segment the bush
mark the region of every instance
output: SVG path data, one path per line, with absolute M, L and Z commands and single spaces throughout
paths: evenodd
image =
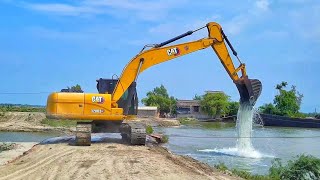
M 269 176 L 273 179 L 284 179 L 293 180 L 297 179 L 301 180 L 314 179 L 320 179 L 320 159 L 310 155 L 304 155 L 304 154 L 296 157 L 295 159 L 288 161 L 287 165 L 283 166 L 280 160 L 278 159 L 277 159 L 273 162 L 272 166 L 269 171 Z
M 153 130 L 152 126 L 148 125 L 147 124 L 146 131 L 147 134 L 152 134 L 154 130 Z
M 167 143 L 169 140 L 169 136 L 165 135 L 161 138 L 161 143 Z
M 221 171 L 227 171 L 228 169 L 226 165 L 222 162 L 219 162 L 219 164 L 214 165 L 215 168 Z
M 14 149 L 16 145 L 15 143 L 0 143 L 0 152 L 8 150 Z
M 198 122 L 198 120 L 193 118 L 180 118 L 178 119 L 180 123 L 180 124 L 184 125 L 189 124 L 197 124 Z
M 236 175 L 242 178 L 252 180 L 298 180 L 296 179 L 303 180 L 309 180 L 320 179 L 320 159 L 310 155 L 303 155 L 296 156 L 293 160 L 289 160 L 287 164 L 283 165 L 280 160 L 281 159 L 275 159 L 272 163 L 272 165 L 269 170 L 269 174 L 265 175 L 255 175 L 243 170 L 233 169 L 231 172 Z M 220 163 L 214 166 L 214 167 L 224 172 L 228 171 L 228 169 L 225 165 L 224 163 Z

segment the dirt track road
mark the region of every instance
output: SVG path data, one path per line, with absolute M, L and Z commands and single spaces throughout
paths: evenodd
M 64 144 L 38 145 L 32 148 L 27 154 L 4 166 L 0 166 L 0 179 L 11 179 L 9 180 L 20 179 L 108 179 L 193 179 L 191 180 L 200 179 L 238 179 L 237 178 L 225 175 L 208 166 L 190 158 L 174 155 L 168 152 L 163 148 L 158 147 L 132 146 L 116 143 L 109 143 L 107 144 L 94 144 L 89 147 L 77 147 Z

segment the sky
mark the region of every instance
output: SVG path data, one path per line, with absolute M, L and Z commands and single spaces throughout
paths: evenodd
M 122 70 L 129 61 L 147 44 L 159 43 L 186 32 L 203 26 L 209 22 L 216 22 L 221 25 L 236 50 L 241 60 L 245 63 L 249 77 L 259 79 L 263 85 L 263 91 L 257 102 L 256 106 L 272 102 L 274 97 L 277 93 L 274 86 L 282 81 L 288 81 L 289 87 L 294 84 L 300 93 L 304 94 L 301 111 L 306 112 L 320 111 L 320 80 L 317 72 L 320 67 L 319 53 L 320 49 L 320 0 L 244 0 L 240 1 L 228 0 L 221 1 L 217 0 L 156 0 L 62 0 L 58 1 L 48 0 L 35 1 L 31 0 L 0 0 L 0 103 L 11 103 L 45 105 L 48 94 L 79 83 L 85 92 L 96 92 L 96 79 L 103 78 L 110 78 L 115 74 L 120 75 Z M 138 94 L 141 100 L 148 91 L 162 84 L 167 88 L 169 94 L 179 99 L 192 99 L 195 94 L 202 95 L 207 90 L 222 90 L 235 101 L 239 99 L 238 91 L 214 52 L 211 48 L 196 52 L 150 68 L 140 75 L 137 84 Z M 207 37 L 207 32 L 205 29 L 175 43 L 191 41 Z

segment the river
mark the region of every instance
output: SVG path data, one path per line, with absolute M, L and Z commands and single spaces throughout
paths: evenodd
M 169 136 L 169 143 L 165 145 L 172 152 L 183 155 L 187 155 L 213 166 L 214 165 L 222 162 L 229 168 L 235 168 L 248 171 L 257 174 L 265 174 L 267 173 L 272 162 L 276 158 L 280 158 L 285 162 L 302 153 L 309 154 L 320 158 L 320 129 L 279 128 L 271 127 L 253 127 L 253 133 L 252 144 L 256 151 L 256 154 L 246 154 L 239 156 L 233 153 L 237 143 L 237 135 L 236 128 L 234 123 L 223 123 L 217 122 L 215 123 L 201 123 L 197 126 L 182 126 L 178 128 L 166 128 L 158 129 Z
M 214 165 L 222 162 L 229 168 L 236 168 L 258 174 L 263 174 L 267 173 L 272 161 L 276 158 L 280 158 L 284 161 L 288 161 L 297 155 L 303 153 L 313 155 L 320 158 L 320 129 L 286 128 L 264 127 L 253 127 L 253 133 L 252 144 L 256 151 L 255 153 L 243 154 L 240 156 L 234 152 L 237 142 L 237 131 L 234 123 L 210 122 L 212 123 L 201 123 L 170 128 L 156 128 L 155 131 L 164 133 L 169 136 L 169 142 L 165 145 L 171 152 L 182 155 L 187 155 L 213 166 Z M 12 141 L 19 142 L 39 142 L 49 138 L 59 136 L 59 134 L 53 133 L 7 132 L 0 132 L 0 142 L 8 142 Z M 120 135 L 113 134 L 113 137 L 120 138 Z

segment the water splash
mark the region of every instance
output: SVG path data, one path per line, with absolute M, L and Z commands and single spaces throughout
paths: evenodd
M 254 151 L 254 149 L 251 142 L 252 133 L 253 115 L 253 106 L 252 106 L 248 103 L 241 103 L 241 104 L 238 111 L 237 118 L 237 123 L 236 125 L 238 138 L 237 142 L 236 147 L 238 150 L 238 151 L 245 152 L 250 151 Z
M 200 150 L 198 151 L 209 153 L 213 153 L 217 155 L 239 156 L 240 157 L 255 158 L 259 159 L 260 158 L 273 158 L 274 156 L 263 154 L 256 150 L 254 148 L 251 141 L 252 135 L 253 120 L 260 117 L 260 115 L 256 112 L 258 111 L 253 108 L 253 106 L 248 103 L 241 103 L 239 109 L 238 108 L 237 121 L 236 126 L 238 139 L 237 140 L 236 147 L 231 148 L 213 149 L 208 149 Z M 257 119 L 260 120 L 262 123 L 261 119 Z
M 230 156 L 243 157 L 256 159 L 265 158 L 274 158 L 274 156 L 266 154 L 264 154 L 254 149 L 243 151 L 240 150 L 236 147 L 232 147 L 234 148 L 227 148 L 217 149 L 219 148 L 211 149 L 207 149 L 199 150 L 197 151 L 208 153 L 210 153 L 214 155 L 225 155 Z
M 263 120 L 258 109 L 257 108 L 253 108 L 253 122 L 255 126 L 262 126 L 263 128 L 264 125 Z

